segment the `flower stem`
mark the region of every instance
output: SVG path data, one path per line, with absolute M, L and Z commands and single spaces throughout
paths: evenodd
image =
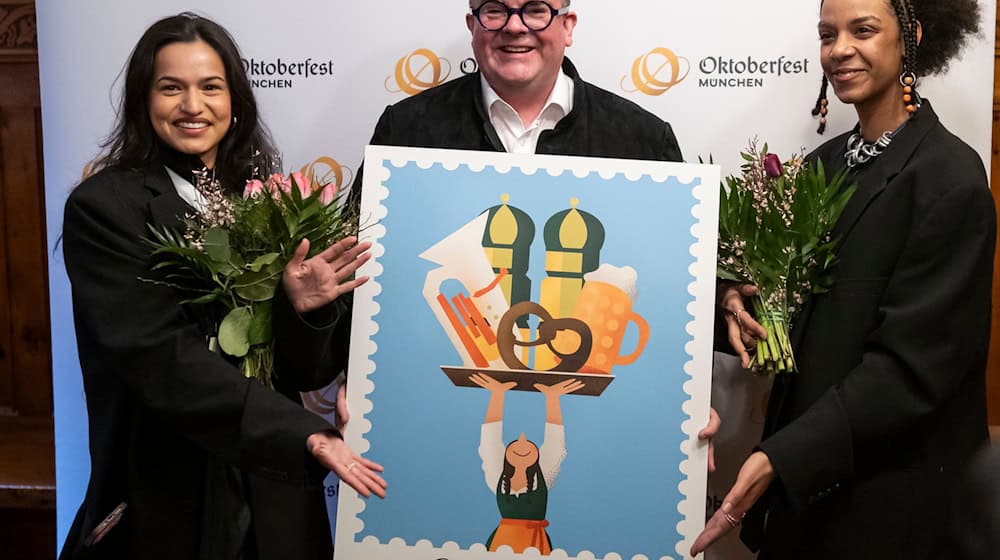
M 242 358 L 240 367 L 243 374 L 248 378 L 256 379 L 265 386 L 271 388 L 271 372 L 273 364 L 273 347 L 269 344 L 252 346 L 246 356 Z
M 781 311 L 772 309 L 767 305 L 766 299 L 762 293 L 758 293 L 754 302 L 757 320 L 767 332 L 767 340 L 758 340 L 755 359 L 752 363 L 751 368 L 754 372 L 763 375 L 771 375 L 795 371 L 795 363 L 785 314 Z

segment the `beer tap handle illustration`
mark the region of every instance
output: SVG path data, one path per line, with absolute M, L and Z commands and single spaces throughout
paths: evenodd
M 421 254 L 420 257 L 441 266 L 428 272 L 422 292 L 424 297 L 467 367 L 494 368 L 506 369 L 497 349 L 497 328 L 504 314 L 510 307 L 499 285 L 505 274 L 495 274 L 483 250 L 481 243 L 487 220 L 487 214 L 483 213 Z M 441 287 L 447 280 L 458 280 L 468 294 L 459 293 L 450 299 L 441 293 Z

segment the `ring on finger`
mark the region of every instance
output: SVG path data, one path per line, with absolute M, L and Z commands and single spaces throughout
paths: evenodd
M 739 309 L 737 310 L 732 312 L 734 316 L 735 319 L 740 327 L 743 327 L 743 323 L 741 317 L 741 313 L 745 312 L 745 309 Z
M 740 525 L 741 521 L 742 520 L 738 519 L 729 512 L 723 512 L 723 515 L 726 521 L 730 526 L 731 528 L 735 528 Z
M 357 464 L 356 462 L 352 461 L 348 466 L 346 470 L 347 473 L 351 472 L 351 471 Z

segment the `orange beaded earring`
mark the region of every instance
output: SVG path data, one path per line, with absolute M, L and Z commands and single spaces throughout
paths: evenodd
M 903 94 L 902 99 L 908 113 L 912 114 L 917 110 L 920 98 L 915 89 L 917 80 L 916 77 L 912 71 L 904 71 L 900 77 L 900 82 L 903 87 Z

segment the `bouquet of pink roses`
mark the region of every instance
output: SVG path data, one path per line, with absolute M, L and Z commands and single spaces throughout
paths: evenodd
M 799 154 L 782 163 L 776 154 L 768 153 L 766 143 L 761 150 L 753 140 L 748 152 L 741 154 L 744 160 L 740 175 L 726 178 L 721 191 L 717 275 L 725 280 L 754 285 L 759 289 L 753 303 L 757 321 L 768 331 L 767 339 L 758 341 L 750 368 L 755 372 L 768 375 L 793 371 L 795 364 L 789 334 L 793 322 L 809 295 L 827 291 L 832 284 L 831 272 L 836 260 L 837 240 L 832 238 L 832 231 L 856 186 L 845 187 L 845 172 L 839 172 L 828 181 L 821 162 L 807 165 Z
M 227 194 L 218 181 L 203 173 L 196 174 L 196 186 L 205 203 L 201 211 L 185 218 L 185 231 L 178 232 L 165 228 L 151 228 L 155 271 L 161 274 L 155 282 L 176 287 L 188 296 L 184 303 L 202 306 L 217 327 L 212 343 L 228 355 L 239 358 L 243 373 L 269 386 L 273 355 L 273 340 L 271 328 L 272 300 L 284 269 L 303 239 L 310 240 L 309 258 L 357 231 L 357 220 L 338 192 L 336 184 L 318 184 L 298 171 L 287 176 L 275 174 L 263 180 L 255 179 L 248 181 L 241 197 Z

